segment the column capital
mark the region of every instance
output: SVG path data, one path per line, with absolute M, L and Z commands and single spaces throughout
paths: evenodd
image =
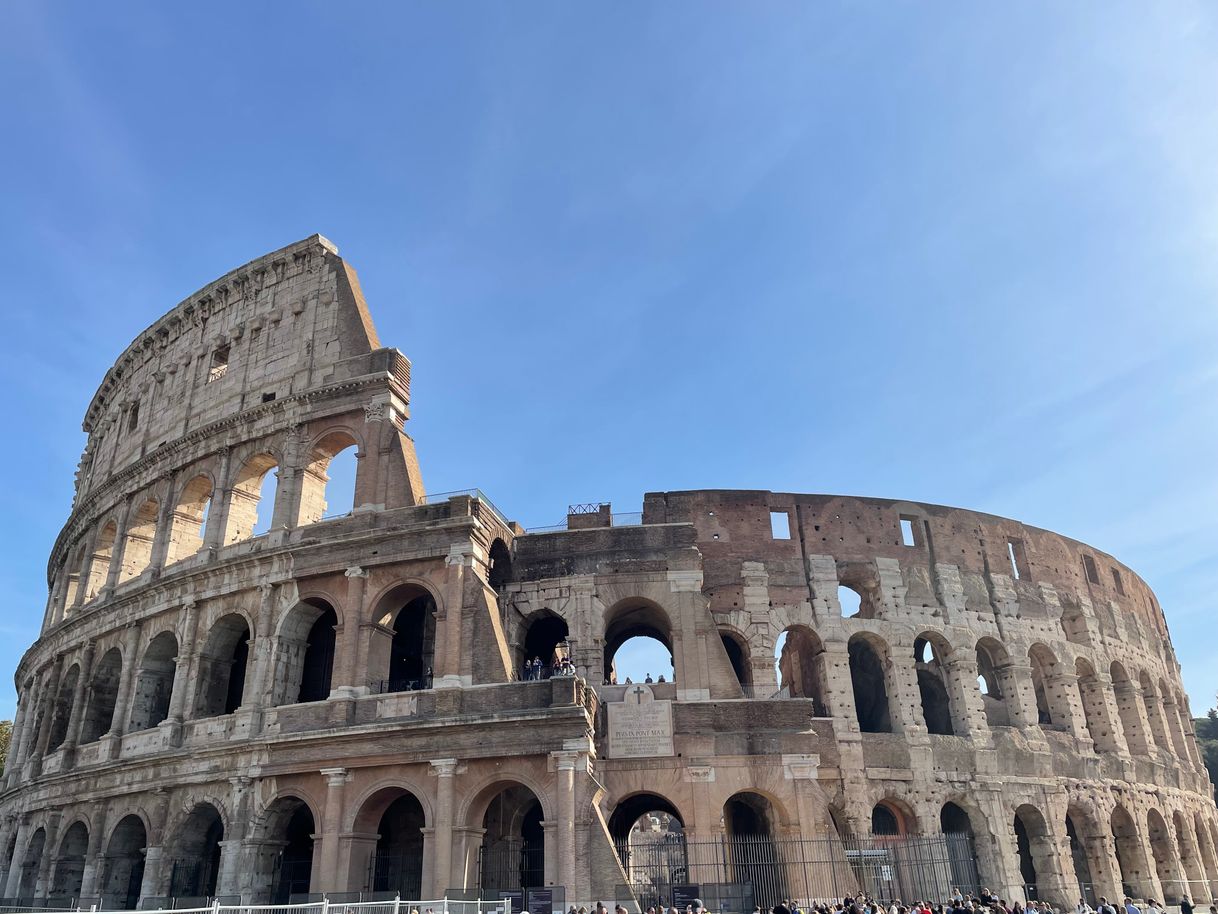
M 551 752 L 550 756 L 557 771 L 564 771 L 569 770 L 573 771 L 586 766 L 586 753 L 581 751 L 565 749 Z
M 345 577 L 350 578 L 366 578 L 370 575 L 367 570 L 359 566 L 349 566 L 344 573 Z
M 349 782 L 352 778 L 351 774 L 347 768 L 340 767 L 320 769 L 320 773 L 326 778 L 327 787 L 332 788 L 336 788 L 344 785 Z
M 455 758 L 443 758 L 429 761 L 429 774 L 442 778 L 451 778 L 465 770 L 464 766 L 460 764 L 459 760 Z

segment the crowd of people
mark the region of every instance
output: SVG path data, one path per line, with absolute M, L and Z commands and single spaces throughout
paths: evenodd
M 529 660 L 525 660 L 522 679 L 526 681 L 538 681 L 555 677 L 572 677 L 576 675 L 575 667 L 571 660 L 565 656 L 556 658 L 551 666 L 546 666 L 538 655 Z
M 1094 907 L 1082 898 L 1070 909 L 1038 901 L 1030 901 L 1025 904 L 1017 900 L 1009 903 L 984 887 L 978 895 L 961 892 L 957 887 L 950 898 L 937 904 L 919 900 L 906 905 L 898 899 L 886 904 L 874 899 L 865 891 L 833 901 L 816 901 L 804 903 L 793 900 L 786 900 L 770 908 L 770 914 L 1167 914 L 1166 908 L 1151 898 L 1140 908 L 1129 896 L 1118 902 L 1110 902 L 1102 896 Z M 645 914 L 711 914 L 699 898 L 682 909 L 663 905 L 648 907 Z M 1186 896 L 1178 905 L 1180 914 L 1200 914 Z M 588 908 L 572 906 L 567 914 L 590 914 Z M 603 903 L 598 903 L 592 914 L 609 914 Z M 620 904 L 615 907 L 614 914 L 628 914 L 627 909 Z M 1207 914 L 1218 914 L 1218 904 L 1210 904 Z M 754 914 L 763 914 L 762 907 L 754 907 Z

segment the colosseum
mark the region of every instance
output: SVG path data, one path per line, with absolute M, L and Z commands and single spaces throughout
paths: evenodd
M 0 893 L 13 904 L 119 909 L 379 899 L 504 899 L 535 914 L 601 900 L 634 909 L 701 896 L 715 912 L 748 912 L 781 899 L 832 898 L 862 887 L 881 898 L 942 900 L 953 888 L 1072 905 L 1079 896 L 1209 900 L 1218 890 L 1218 818 L 1161 607 L 1137 573 L 1097 548 L 1010 519 L 953 508 L 888 499 L 720 490 L 646 493 L 640 515 L 614 514 L 609 505 L 574 506 L 561 529 L 528 530 L 506 518 L 479 489 L 428 496 L 409 435 L 410 361 L 379 341 L 354 272 L 328 240 L 316 235 L 239 267 L 184 300 L 140 334 L 105 375 L 83 418 L 87 436 L 70 515 L 50 553 L 45 621 L 14 675 L 19 699 L 9 766 L 0 784 Z M 672 659 L 667 676 L 619 683 L 614 655 L 640 636 L 660 642 Z M 327 489 L 332 459 L 355 454 L 354 501 L 338 504 Z

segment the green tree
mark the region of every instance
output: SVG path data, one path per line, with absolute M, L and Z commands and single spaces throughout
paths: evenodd
M 1214 786 L 1215 797 L 1218 801 L 1218 708 L 1211 708 L 1207 713 L 1206 717 L 1194 719 L 1195 730 L 1199 747 L 1211 781 Z
M 11 742 L 13 723 L 12 721 L 0 721 L 0 775 L 4 771 Z

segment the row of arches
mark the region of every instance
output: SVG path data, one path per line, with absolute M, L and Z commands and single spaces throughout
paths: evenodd
M 1072 730 L 1081 726 L 1101 751 L 1124 748 L 1132 754 L 1151 755 L 1156 746 L 1180 759 L 1194 762 L 1186 702 L 1160 678 L 1156 684 L 1145 670 L 1134 683 L 1120 662 L 1111 662 L 1109 673 L 1117 715 L 1110 714 L 1106 686 L 1087 659 L 1078 658 L 1071 672 L 1043 642 L 1030 647 L 1024 664 L 1017 663 L 1003 645 L 991 637 L 978 639 L 972 657 L 962 657 L 940 633 L 926 631 L 915 638 L 912 665 L 925 728 L 932 734 L 961 735 L 968 732 L 969 702 L 965 689 L 980 692 L 985 724 L 993 728 L 1035 724 L 1047 729 Z M 899 674 L 887 642 L 872 633 L 856 633 L 848 642 L 849 670 L 858 724 L 864 732 L 890 732 L 896 729 L 889 696 L 900 687 Z M 780 689 L 793 696 L 813 699 L 820 715 L 831 715 L 824 643 L 810 627 L 796 624 L 783 631 L 775 643 L 775 668 Z M 748 642 L 735 632 L 721 631 L 722 642 L 741 686 L 752 686 L 752 670 Z M 1035 719 L 1028 721 L 1018 703 L 1021 682 L 1026 678 L 1034 704 Z M 973 674 L 976 682 L 964 681 Z
M 344 513 L 354 507 L 359 443 L 349 431 L 333 431 L 316 440 L 297 475 L 300 482 L 293 493 L 286 493 L 281 483 L 283 457 L 274 450 L 259 451 L 239 462 L 228 479 L 218 479 L 219 472 L 206 469 L 187 477 L 165 509 L 159 496 L 150 495 L 138 500 L 124 518 L 120 513 L 102 519 L 92 538 L 86 537 L 66 563 L 58 594 L 60 618 L 95 599 L 107 585 L 117 585 L 133 579 L 155 564 L 169 566 L 197 554 L 207 542 L 217 547 L 232 544 L 270 531 L 273 522 L 283 526 L 300 526 L 315 523 L 341 506 Z M 219 508 L 214 504 L 220 494 L 224 496 Z
M 99 847 L 94 880 L 86 886 L 86 868 L 90 851 L 90 826 L 82 818 L 73 821 L 50 847 L 47 826 L 36 827 L 19 850 L 15 833 L 7 849 L 9 896 L 22 899 L 77 900 L 85 889 L 93 889 L 107 909 L 136 909 L 142 897 L 173 898 L 177 905 L 229 895 L 247 894 L 267 903 L 282 904 L 305 899 L 316 891 L 337 889 L 320 885 L 315 841 L 320 831 L 319 813 L 302 797 L 287 795 L 274 800 L 251 825 L 245 841 L 227 841 L 231 824 L 215 802 L 197 801 L 167 832 L 155 872 L 146 874 L 150 829 L 141 814 L 124 815 Z M 421 799 L 405 786 L 385 786 L 365 798 L 353 818 L 349 872 L 338 877 L 343 888 L 420 898 L 424 884 L 425 843 L 433 827 Z M 474 885 L 486 891 L 545 886 L 545 834 L 542 802 L 529 786 L 508 779 L 489 785 L 471 805 L 471 827 L 479 837 L 468 858 Z M 243 874 L 228 855 L 241 853 L 243 844 L 254 847 Z

